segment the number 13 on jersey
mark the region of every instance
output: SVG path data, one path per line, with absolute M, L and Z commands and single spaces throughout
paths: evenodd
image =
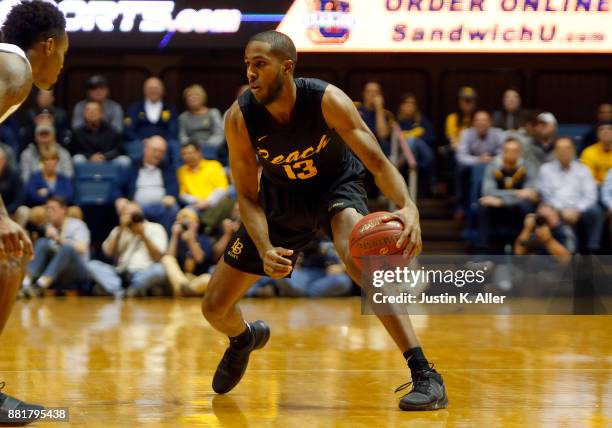
M 285 171 L 288 177 L 293 180 L 300 179 L 308 179 L 314 177 L 318 172 L 311 159 L 307 159 L 290 165 L 289 164 L 283 165 Z

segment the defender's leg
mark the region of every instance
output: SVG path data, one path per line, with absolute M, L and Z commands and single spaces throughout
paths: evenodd
M 28 260 L 27 257 L 18 258 L 14 257 L 9 257 L 0 261 L 0 335 L 5 326 L 14 305 L 18 291 L 21 286 L 25 273 Z M 19 420 L 9 416 L 13 411 L 18 410 L 25 415 L 32 415 L 43 410 L 42 406 L 26 403 L 1 392 L 5 383 L 0 381 L 0 425 L 9 424 L 11 425 L 16 424 L 22 425 L 34 421 L 38 417 L 26 416 Z

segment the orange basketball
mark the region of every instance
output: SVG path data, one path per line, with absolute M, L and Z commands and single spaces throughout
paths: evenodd
M 403 225 L 400 221 L 394 220 L 383 222 L 383 219 L 391 213 L 385 212 L 375 212 L 363 217 L 359 222 L 357 222 L 351 232 L 349 239 L 349 247 L 351 256 L 357 267 L 362 267 L 362 257 L 373 256 L 395 255 L 401 254 L 402 250 L 397 248 L 396 244 L 403 229 Z

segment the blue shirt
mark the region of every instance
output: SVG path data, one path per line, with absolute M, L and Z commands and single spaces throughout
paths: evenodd
M 381 140 L 378 136 L 376 124 L 376 114 L 375 110 L 370 110 L 360 104 L 357 108 L 363 120 L 378 140 L 381 147 L 384 153 L 389 156 L 391 152 L 391 145 L 389 137 Z M 392 114 L 385 110 L 385 118 L 389 121 L 391 115 Z
M 73 186 L 71 180 L 62 174 L 57 174 L 55 184 L 52 185 L 44 179 L 42 171 L 35 171 L 30 177 L 26 186 L 26 205 L 31 207 L 34 206 L 44 205 L 51 196 L 60 196 L 65 199 L 67 204 L 71 204 L 73 197 Z M 39 195 L 39 190 L 43 188 L 49 190 L 46 196 Z
M 433 146 L 435 142 L 435 136 L 431 122 L 425 117 L 421 117 L 421 121 L 417 121 L 414 119 L 408 119 L 400 120 L 398 123 L 403 132 L 404 138 L 408 137 L 419 138 L 426 142 L 428 145 Z

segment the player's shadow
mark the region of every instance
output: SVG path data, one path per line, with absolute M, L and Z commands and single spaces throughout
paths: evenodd
M 212 399 L 212 410 L 222 427 L 247 427 L 249 426 L 247 418 L 242 412 L 238 404 L 231 396 L 225 395 L 215 395 Z

